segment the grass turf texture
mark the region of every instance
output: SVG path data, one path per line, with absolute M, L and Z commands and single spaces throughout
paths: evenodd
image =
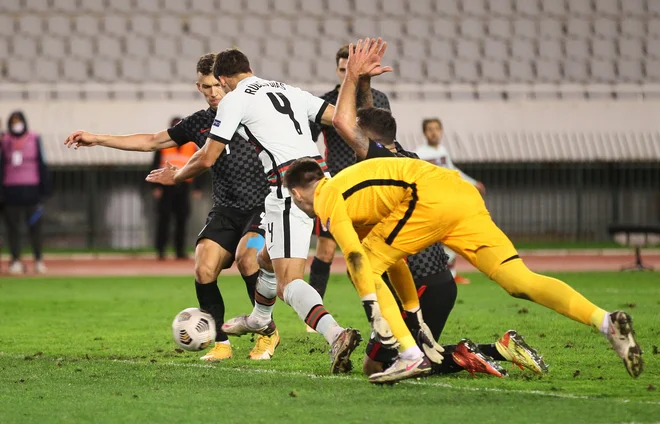
M 660 287 L 657 273 L 556 274 L 598 304 L 610 310 L 624 308 L 632 313 L 639 340 L 645 350 L 646 368 L 640 379 L 631 379 L 607 342 L 597 333 L 537 305 L 508 296 L 501 288 L 479 275 L 470 275 L 473 284 L 459 287 L 459 299 L 441 341 L 450 344 L 468 336 L 476 342 L 491 342 L 509 328 L 515 328 L 546 357 L 551 374 L 541 377 L 509 367 L 510 378 L 500 379 L 483 376 L 475 380 L 466 373 L 406 382 L 390 387 L 371 386 L 358 370 L 347 376 L 329 376 L 328 346 L 320 335 L 304 333 L 304 326 L 291 309 L 279 301 L 275 313 L 283 341 L 271 361 L 250 361 L 245 358 L 252 345 L 248 337 L 233 339 L 234 359 L 212 365 L 199 361 L 200 353 L 176 352 L 169 325 L 177 311 L 196 305 L 193 282 L 190 278 L 1 279 L 0 290 L 0 422 L 179 422 L 184 421 L 257 422 L 430 422 L 459 420 L 463 422 L 658 422 L 660 414 L 660 372 L 660 358 L 654 345 L 660 344 Z M 331 276 L 326 305 L 342 325 L 359 327 L 366 336 L 368 332 L 360 304 L 346 277 Z M 250 311 L 243 281 L 236 276 L 219 279 L 229 317 Z M 361 363 L 364 344 L 352 357 L 358 369 Z

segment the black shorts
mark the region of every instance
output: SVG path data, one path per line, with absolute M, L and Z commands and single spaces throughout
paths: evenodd
M 453 308 L 456 295 L 456 287 L 450 271 L 446 270 L 414 280 L 417 288 L 424 320 L 429 327 L 432 333 L 439 338 L 447 319 Z M 371 337 L 366 348 L 366 353 L 368 357 L 375 361 L 383 363 L 386 369 L 394 362 L 398 354 L 397 350 L 384 347 L 372 337 Z M 389 287 L 389 281 L 385 280 Z
M 215 205 L 209 213 L 204 227 L 199 234 L 197 239 L 197 243 L 203 239 L 209 239 L 215 242 L 232 254 L 234 254 L 242 237 L 249 232 L 255 232 L 264 237 L 265 231 L 260 227 L 264 211 L 264 206 L 260 206 L 249 211 L 247 211 Z
M 321 237 L 325 238 L 334 239 L 331 233 L 325 229 L 322 226 L 318 217 L 316 217 L 315 220 L 314 233 L 317 237 Z

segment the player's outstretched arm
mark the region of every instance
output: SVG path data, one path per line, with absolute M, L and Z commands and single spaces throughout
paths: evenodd
M 67 147 L 77 149 L 81 147 L 87 147 L 100 146 L 129 151 L 140 151 L 147 152 L 159 150 L 178 145 L 170 138 L 167 129 L 153 134 L 146 133 L 126 135 L 112 135 L 96 134 L 78 130 L 69 135 L 64 143 Z
M 221 142 L 215 141 L 211 138 L 207 138 L 205 145 L 191 156 L 187 163 L 180 169 L 172 165 L 168 162 L 166 167 L 160 169 L 152 170 L 146 178 L 146 181 L 165 185 L 174 185 L 199 176 L 213 165 L 219 157 L 225 148 L 225 144 Z

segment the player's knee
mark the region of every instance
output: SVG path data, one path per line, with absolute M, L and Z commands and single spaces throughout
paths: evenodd
M 383 363 L 381 362 L 375 361 L 367 356 L 365 356 L 363 364 L 363 371 L 366 376 L 371 376 L 372 374 L 384 371 Z
M 238 253 L 235 259 L 236 264 L 239 271 L 242 275 L 251 275 L 259 270 L 259 265 L 257 259 L 257 255 L 253 249 L 247 249 L 239 253 Z
M 195 266 L 195 277 L 197 282 L 204 284 L 216 281 L 219 273 L 217 264 L 213 264 L 208 261 L 196 261 Z
M 537 289 L 534 282 L 534 273 L 521 263 L 517 264 L 507 264 L 501 265 L 497 271 L 493 275 L 492 279 L 498 283 L 503 288 L 513 297 L 528 300 L 532 300 Z
M 258 253 L 257 258 L 257 263 L 259 267 L 260 268 L 272 273 L 274 272 L 274 268 L 273 267 L 272 262 L 265 249 L 263 249 Z

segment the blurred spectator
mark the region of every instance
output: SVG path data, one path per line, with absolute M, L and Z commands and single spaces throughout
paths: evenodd
M 35 272 L 40 273 L 46 272 L 46 267 L 42 260 L 42 246 L 43 242 L 42 231 L 43 202 L 50 193 L 50 181 L 41 146 L 41 141 L 38 134 L 28 130 L 27 122 L 22 112 L 16 111 L 9 116 L 7 131 L 1 138 L 1 146 L 2 156 L 0 162 L 0 176 L 5 205 L 4 215 L 7 229 L 7 235 L 11 256 L 11 261 L 9 269 L 9 274 L 20 274 L 26 271 L 25 267 L 20 260 L 21 246 L 20 224 L 22 219 L 27 222 L 29 236 L 35 260 Z
M 460 173 L 461 177 L 475 186 L 483 196 L 485 193 L 485 186 L 480 182 L 469 176 L 456 167 L 452 161 L 448 151 L 442 143 L 443 129 L 442 122 L 437 118 L 432 118 L 428 119 L 424 119 L 422 123 L 424 136 L 426 140 L 426 144 L 418 148 L 415 152 L 422 159 L 439 166 L 455 170 Z M 449 256 L 449 260 L 448 264 L 457 284 L 469 284 L 469 279 L 456 274 L 455 267 L 456 253 L 445 246 L 445 251 Z
M 189 180 L 182 184 L 170 186 L 159 185 L 153 189 L 153 196 L 157 203 L 157 211 L 156 248 L 160 260 L 165 259 L 165 252 L 170 233 L 170 219 L 173 214 L 175 229 L 174 236 L 174 245 L 177 259 L 187 259 L 186 248 L 186 230 L 191 208 L 190 197 L 190 186 L 193 185 L 193 196 L 196 200 L 201 198 L 201 177 L 194 180 Z M 197 149 L 196 143 L 190 142 L 184 145 L 156 151 L 154 158 L 152 169 L 163 168 L 167 162 L 180 168 L 184 166 Z M 181 117 L 174 117 L 171 122 L 170 127 L 174 126 L 181 121 Z

